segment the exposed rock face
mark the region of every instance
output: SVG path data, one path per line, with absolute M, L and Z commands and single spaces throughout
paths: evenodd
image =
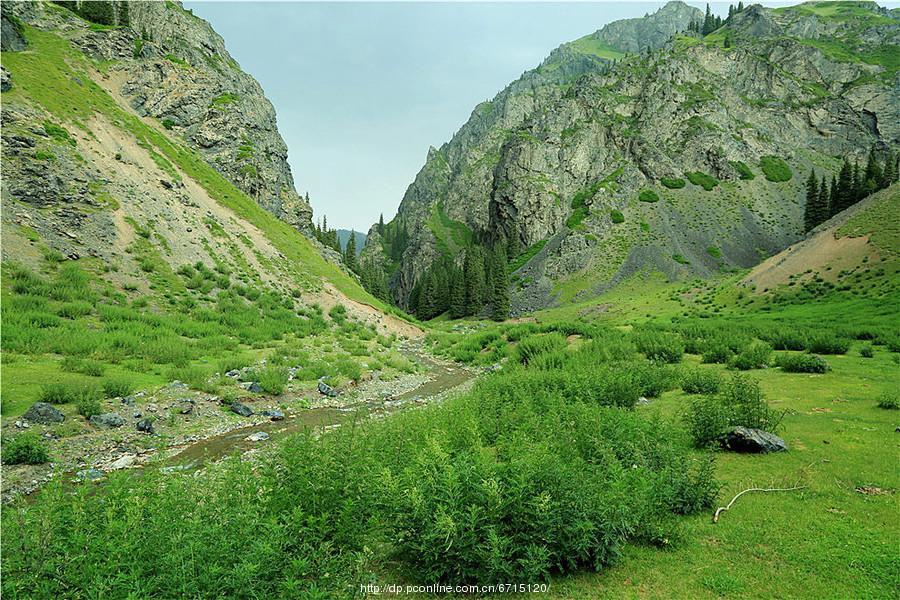
M 542 250 L 514 274 L 512 313 L 592 297 L 639 271 L 658 271 L 671 279 L 706 276 L 731 267 L 749 267 L 796 240 L 802 232 L 803 180 L 812 168 L 830 178 L 840 155 L 862 160 L 874 143 L 882 148 L 900 143 L 897 71 L 884 60 L 855 61 L 828 49 L 835 44 L 878 55 L 900 43 L 900 20 L 869 2 L 872 19 L 828 18 L 798 10 L 773 11 L 754 6 L 737 15 L 726 27 L 705 39 L 670 36 L 699 15 L 683 5 L 672 3 L 650 18 L 610 24 L 597 33 L 559 48 L 540 66 L 473 111 L 471 117 L 447 145 L 429 151 L 426 163 L 403 197 L 395 222 L 404 225 L 410 237 L 390 284 L 397 299 L 405 304 L 414 284 L 441 251 L 435 231 L 438 212 L 487 242 L 514 236 L 522 249 L 544 241 Z M 769 155 L 785 160 L 794 174 L 788 182 L 767 182 L 760 161 Z M 711 191 L 685 180 L 669 190 L 662 178 L 686 180 L 687 171 L 715 177 Z M 632 52 L 649 47 L 654 51 L 624 56 L 612 68 L 604 58 L 612 49 Z M 362 255 L 368 260 L 384 260 L 379 247 L 370 242 Z M 639 202 L 642 190 L 653 190 L 659 202 Z M 625 215 L 622 224 L 611 221 L 613 210 Z M 584 48 L 600 48 L 587 60 Z
M 209 24 L 182 7 L 180 2 L 129 2 L 130 26 L 120 29 L 93 31 L 72 14 L 58 8 L 35 10 L 31 3 L 17 3 L 28 6 L 33 15 L 17 7 L 17 12 L 37 25 L 71 30 L 71 43 L 91 57 L 112 62 L 107 75 L 140 115 L 152 117 L 183 139 L 222 174 L 269 211 L 304 232 L 310 232 L 312 212 L 308 202 L 297 194 L 287 159 L 287 148 L 277 129 L 275 111 L 255 79 L 243 71 L 227 51 L 222 39 Z M 4 18 L 4 45 L 6 41 L 6 22 Z

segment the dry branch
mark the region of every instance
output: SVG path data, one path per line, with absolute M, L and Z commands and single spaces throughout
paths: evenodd
M 749 488 L 740 492 L 724 507 L 719 507 L 715 512 L 712 522 L 717 523 L 720 515 L 723 512 L 729 510 L 737 499 L 744 494 L 750 492 L 771 492 L 792 491 L 806 488 L 808 486 L 802 485 L 804 486 L 796 486 L 788 488 Z

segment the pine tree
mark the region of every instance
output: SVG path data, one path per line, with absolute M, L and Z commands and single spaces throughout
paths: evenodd
M 835 215 L 838 211 L 837 207 L 839 203 L 838 194 L 838 184 L 837 177 L 833 175 L 830 189 L 829 204 L 829 217 Z
M 864 194 L 864 175 L 860 170 L 859 165 L 856 161 L 853 166 L 852 179 L 852 195 L 851 206 L 860 200 L 861 200 Z
M 819 191 L 817 187 L 817 182 L 814 171 L 811 171 L 806 184 L 806 204 L 804 214 L 804 223 L 805 231 L 809 231 L 818 225 L 820 215 L 819 206 Z
M 831 205 L 830 207 L 831 197 L 828 187 L 828 183 L 825 175 L 823 175 L 820 183 L 819 194 L 819 204 L 821 213 L 818 224 L 828 219 L 831 214 Z
M 347 242 L 344 254 L 344 262 L 351 271 L 357 271 L 358 269 L 356 250 L 355 230 L 351 230 L 351 232 Z
M 739 1 L 736 12 L 740 13 L 741 12 L 744 10 L 744 6 L 742 1 Z
M 502 247 L 497 247 L 493 253 L 494 258 L 492 272 L 492 318 L 496 321 L 502 321 L 509 317 L 509 286 L 507 270 L 506 254 Z
M 882 189 L 892 185 L 897 179 L 896 165 L 893 152 L 889 149 L 885 158 L 885 164 L 882 172 L 882 176 L 879 184 L 879 188 Z
M 463 273 L 456 269 L 454 269 L 451 279 L 450 301 L 449 312 L 450 317 L 454 319 L 458 319 L 466 316 L 467 311 L 466 300 L 466 288 Z
M 706 10 L 701 33 L 705 36 L 713 31 L 714 23 L 709 4 L 708 2 L 706 5 Z
M 832 204 L 832 215 L 836 214 L 851 206 L 854 202 L 854 189 L 853 170 L 848 160 L 845 158 L 844 162 L 838 176 L 836 196 Z
M 379 219 L 378 227 L 378 231 L 379 235 L 384 236 L 385 226 L 383 215 L 383 213 L 381 213 Z
M 478 314 L 482 309 L 486 302 L 484 260 L 479 247 L 473 246 L 467 250 L 464 262 L 464 274 L 466 313 L 470 315 Z
M 518 234 L 515 232 L 510 232 L 508 239 L 507 237 L 506 253 L 508 260 L 511 260 L 518 256 L 522 252 L 521 243 Z

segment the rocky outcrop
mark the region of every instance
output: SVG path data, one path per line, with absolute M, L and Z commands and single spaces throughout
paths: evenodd
M 671 3 L 650 17 L 607 25 L 602 31 L 557 49 L 540 67 L 525 74 L 490 102 L 479 105 L 453 139 L 439 149 L 430 149 L 425 165 L 406 192 L 395 220 L 411 234 L 390 283 L 396 298 L 404 305 L 416 281 L 442 251 L 436 231 L 438 213 L 465 227 L 486 244 L 513 237 L 518 248 L 545 244 L 513 277 L 512 304 L 513 314 L 598 294 L 638 271 L 659 271 L 671 279 L 705 276 L 734 267 L 747 268 L 798 239 L 802 231 L 802 181 L 812 168 L 830 177 L 839 155 L 862 160 L 874 143 L 881 148 L 900 143 L 897 72 L 882 56 L 900 41 L 900 21 L 871 4 L 872 18 L 824 17 L 802 10 L 772 11 L 754 5 L 709 37 L 672 36 L 699 15 L 680 3 Z M 794 177 L 785 182 L 768 181 L 761 168 L 764 157 L 777 157 L 790 165 Z M 366 248 L 363 256 L 383 260 L 380 247 Z M 854 61 L 843 52 L 850 48 L 868 58 Z M 607 58 L 616 51 L 621 54 L 613 66 Z
M 745 453 L 765 453 L 786 451 L 788 448 L 784 440 L 773 434 L 762 430 L 743 427 L 739 426 L 728 432 L 723 443 L 723 447 L 734 452 Z
M 128 2 L 129 25 L 125 28 L 94 30 L 83 20 L 63 9 L 21 2 L 13 3 L 23 19 L 39 27 L 67 30 L 72 44 L 93 58 L 111 62 L 106 74 L 109 81 L 116 82 L 120 93 L 140 115 L 153 117 L 164 127 L 182 138 L 223 175 L 269 211 L 305 233 L 312 228 L 312 211 L 307 201 L 297 194 L 287 158 L 287 148 L 277 129 L 275 110 L 254 78 L 243 71 L 228 52 L 222 39 L 209 24 L 182 7 L 180 2 Z M 6 39 L 6 21 L 4 17 L 4 44 Z
M 58 423 L 65 420 L 65 415 L 60 411 L 48 403 L 40 402 L 36 402 L 24 413 L 23 418 L 31 423 L 48 424 Z

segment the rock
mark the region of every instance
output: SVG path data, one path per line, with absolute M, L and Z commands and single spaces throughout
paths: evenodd
M 189 386 L 186 384 L 177 380 L 176 380 L 172 382 L 167 386 L 171 389 L 183 390 L 187 390 Z
M 252 393 L 260 393 L 263 391 L 261 387 L 258 382 L 242 382 L 240 385 L 241 388 Z
M 636 402 L 637 405 L 648 405 L 652 402 L 647 398 L 641 395 Z
M 91 416 L 89 420 L 92 425 L 102 428 L 116 428 L 121 426 L 124 424 L 124 420 L 118 413 L 105 413 L 103 414 Z
M 336 397 L 338 394 L 335 389 L 324 382 L 323 379 L 319 379 L 317 387 L 319 392 L 324 395 L 328 397 Z
M 180 414 L 184 414 L 184 415 L 192 413 L 194 408 L 195 402 L 190 399 L 184 399 L 180 401 L 179 410 Z
M 36 402 L 24 413 L 23 418 L 33 423 L 45 424 L 49 424 L 61 422 L 65 421 L 65 415 L 60 411 L 48 403 L 40 402 Z
M 127 406 L 134 406 L 136 402 L 136 400 L 134 396 L 129 395 L 122 398 L 121 399 L 121 403 Z
M 133 418 L 137 419 L 142 417 L 142 415 L 141 411 L 137 410 L 136 409 L 133 413 Z
M 151 434 L 155 433 L 153 422 L 149 419 L 143 419 L 138 421 L 135 428 L 139 431 Z
M 726 434 L 726 438 L 723 442 L 723 447 L 734 452 L 751 453 L 762 453 L 786 451 L 788 448 L 784 440 L 777 436 L 766 431 L 738 426 Z
M 253 415 L 254 411 L 249 407 L 239 402 L 233 402 L 230 407 L 233 412 L 241 416 L 248 417 Z
M 11 75 L 4 67 L 0 66 L 0 92 L 6 92 L 12 89 L 12 80 Z
M 283 420 L 285 416 L 283 412 L 279 410 L 271 409 L 273 410 L 268 410 L 258 413 L 259 415 L 269 417 L 273 421 L 278 421 Z
M 265 432 L 256 432 L 246 437 L 245 440 L 255 442 L 267 440 L 270 438 L 269 434 Z
M 231 378 L 236 379 L 240 377 L 240 371 L 236 369 L 232 369 L 234 370 L 227 371 L 224 376 Z
M 15 427 L 19 429 L 26 429 L 30 427 L 29 423 L 27 421 L 17 420 L 16 420 L 14 424 Z
M 109 470 L 117 470 L 127 468 L 131 466 L 135 463 L 136 459 L 136 455 L 130 454 L 126 454 L 121 457 L 109 465 Z
M 160 468 L 160 472 L 164 474 L 170 474 L 182 472 L 186 471 L 191 469 L 191 465 L 175 465 L 171 466 Z
M 76 474 L 76 482 L 92 482 L 97 481 L 104 478 L 105 474 L 101 471 L 93 468 L 89 468 L 87 469 L 78 471 Z

